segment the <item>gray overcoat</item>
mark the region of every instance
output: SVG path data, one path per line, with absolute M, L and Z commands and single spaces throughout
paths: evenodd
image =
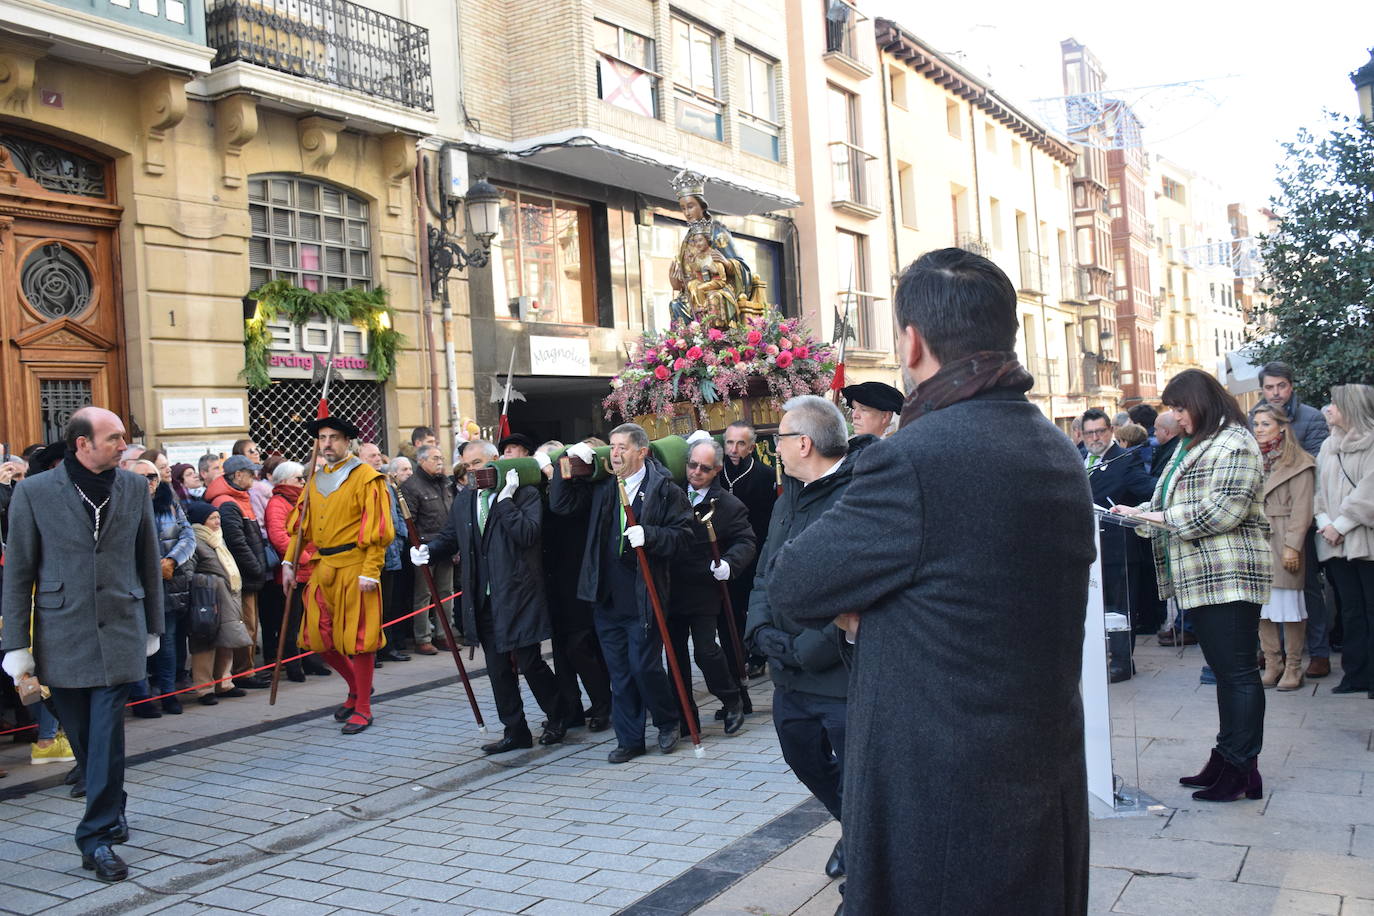
M 781 548 L 768 575 L 769 603 L 800 625 L 824 627 L 840 612 L 858 612 L 861 621 L 849 687 L 843 815 L 847 876 L 845 911 L 863 914 L 1069 914 L 1085 912 L 1088 880 L 1088 813 L 1079 679 L 1094 525 L 1087 477 L 1071 441 L 1018 392 L 993 390 L 928 414 L 858 454 L 849 488 L 835 505 Z
M 145 480 L 132 472 L 117 470 L 110 503 L 103 513 L 99 543 L 93 539 L 93 524 L 64 466 L 22 481 L 15 489 L 10 509 L 3 596 L 3 650 L 33 648 L 39 679 L 45 686 L 63 688 L 111 686 L 138 681 L 146 676 L 146 636 L 164 631 L 158 532 Z M 31 606 L 34 630 L 32 641 L 29 634 Z

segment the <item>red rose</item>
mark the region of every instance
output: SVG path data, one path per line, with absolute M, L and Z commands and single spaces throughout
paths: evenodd
M 791 365 L 793 358 L 792 352 L 787 350 L 783 350 L 776 356 L 775 363 L 778 368 L 786 368 Z
M 793 356 L 798 359 L 805 359 L 809 357 L 809 348 L 803 345 L 793 348 Z
M 689 360 L 696 360 L 701 358 L 703 354 L 702 349 L 698 346 L 695 345 L 686 351 L 686 358 Z
M 711 328 L 708 332 L 709 339 L 713 341 L 719 341 L 724 337 L 724 333 L 720 330 L 716 328 Z
M 680 371 L 687 367 L 688 363 L 686 359 L 679 357 L 673 362 L 673 370 Z
M 762 340 L 762 334 L 756 330 L 752 330 L 748 332 L 747 341 L 751 346 L 757 346 Z
M 654 373 L 655 376 L 658 380 L 663 381 L 668 379 L 670 374 L 666 366 L 660 365 L 655 368 Z
M 747 348 L 741 352 L 741 359 L 746 362 L 754 359 L 756 355 L 756 351 L 752 348 Z
M 721 356 L 722 360 L 728 359 L 733 362 L 737 363 L 740 359 L 740 352 L 735 348 L 729 346 Z

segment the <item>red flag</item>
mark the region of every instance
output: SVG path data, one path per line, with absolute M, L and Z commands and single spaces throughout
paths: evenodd
M 326 397 L 321 397 L 318 404 L 316 419 L 323 419 L 329 417 L 329 411 Z
M 844 371 L 844 364 L 839 361 L 836 365 L 830 388 L 835 391 L 839 391 L 845 386 Z
M 498 441 L 509 437 L 511 433 L 507 415 L 504 413 L 500 415 L 498 425 Z

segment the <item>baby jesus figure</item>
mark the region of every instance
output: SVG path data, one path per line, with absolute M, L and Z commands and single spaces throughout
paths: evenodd
M 712 258 L 710 237 L 704 233 L 694 233 L 688 240 L 689 251 L 686 265 L 691 278 L 687 283 L 688 299 L 693 313 L 705 324 L 723 329 L 729 325 L 734 313 L 727 288 L 728 284 L 724 262 Z

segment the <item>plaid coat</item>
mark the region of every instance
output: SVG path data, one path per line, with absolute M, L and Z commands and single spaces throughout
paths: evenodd
M 1160 502 L 1167 468 L 1150 502 L 1140 507 L 1147 511 L 1163 511 L 1170 533 L 1147 528 L 1136 529 L 1143 536 L 1151 537 L 1161 599 L 1175 597 L 1180 608 L 1189 609 L 1238 601 L 1267 603 L 1272 581 L 1272 560 L 1263 493 L 1263 465 L 1257 442 L 1246 428 L 1229 424 L 1188 452 L 1173 476 L 1166 502 Z

